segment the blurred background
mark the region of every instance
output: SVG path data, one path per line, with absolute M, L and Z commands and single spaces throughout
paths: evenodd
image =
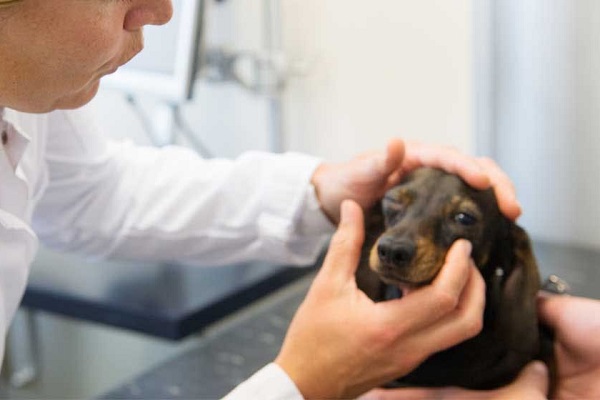
M 104 82 L 101 91 L 91 105 L 106 133 L 117 138 L 157 146 L 175 143 L 190 146 L 206 157 L 234 157 L 248 150 L 307 152 L 331 160 L 342 160 L 364 151 L 382 148 L 392 136 L 453 146 L 471 154 L 492 156 L 513 178 L 525 213 L 519 221 L 535 239 L 595 250 L 600 250 L 600 192 L 597 178 L 600 167 L 600 2 L 593 0 L 451 0 L 173 0 L 177 13 L 167 28 L 148 28 L 146 49 L 132 64 Z M 47 328 L 45 358 L 54 360 L 38 387 L 21 392 L 24 398 L 39 393 L 87 397 L 100 393 L 155 362 L 182 351 L 196 339 L 175 345 L 100 326 L 89 326 L 51 316 L 43 316 Z M 116 363 L 123 351 L 134 355 Z
M 196 75 L 189 100 L 177 100 L 187 130 L 215 157 L 234 157 L 248 149 L 307 152 L 331 160 L 343 160 L 365 150 L 382 148 L 391 136 L 456 146 L 467 153 L 493 156 L 514 179 L 525 211 L 521 221 L 537 238 L 600 247 L 600 214 L 595 210 L 600 198 L 593 176 L 600 170 L 600 142 L 597 138 L 600 94 L 599 55 L 600 4 L 593 0 L 538 0 L 518 1 L 458 0 L 448 1 L 360 0 L 227 0 L 205 2 Z M 92 103 L 108 133 L 142 142 L 150 140 L 121 91 L 109 86 Z M 148 28 L 147 37 L 158 58 L 173 47 L 173 36 L 165 35 L 164 28 Z M 161 98 L 147 92 L 136 96 L 141 103 Z M 151 106 L 149 114 L 157 115 L 157 110 Z M 181 135 L 183 144 L 190 135 Z

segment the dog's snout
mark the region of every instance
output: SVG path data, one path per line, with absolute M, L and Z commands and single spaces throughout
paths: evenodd
M 413 241 L 405 239 L 396 239 L 390 235 L 386 237 L 382 237 L 379 241 L 377 249 L 379 258 L 382 263 L 398 266 L 403 266 L 409 263 L 415 255 L 416 247 Z

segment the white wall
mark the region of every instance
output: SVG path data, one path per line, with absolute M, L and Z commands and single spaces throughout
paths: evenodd
M 537 238 L 600 248 L 600 192 L 598 185 L 600 142 L 598 135 L 600 128 L 600 73 L 600 3 L 595 0 L 534 0 L 528 1 L 508 0 L 496 5 L 496 20 L 495 129 L 497 158 L 515 181 L 524 209 L 522 224 Z
M 468 151 L 473 149 L 472 102 L 471 1 L 347 0 L 281 0 L 284 31 L 284 50 L 289 59 L 305 63 L 307 75 L 292 77 L 284 94 L 284 143 L 286 149 L 304 151 L 331 159 L 344 159 L 364 150 L 382 147 L 391 136 L 451 144 Z M 268 149 L 268 107 L 263 99 L 230 85 L 218 86 L 199 83 L 196 99 L 184 109 L 190 123 L 218 155 L 233 156 L 246 149 Z M 218 6 L 209 1 L 207 45 L 224 44 L 232 48 L 257 49 L 262 45 L 261 30 L 261 0 L 236 0 Z M 130 118 L 113 94 L 105 92 L 96 99 L 95 106 L 112 132 L 140 137 L 139 132 L 129 124 L 127 130 L 120 129 L 116 121 Z
M 365 149 L 380 148 L 391 136 L 452 144 L 468 151 L 472 150 L 473 140 L 472 37 L 472 1 L 338 0 L 284 0 L 285 48 L 291 59 L 305 59 L 309 65 L 309 76 L 292 80 L 285 97 L 287 143 L 289 147 L 332 158 L 345 158 Z

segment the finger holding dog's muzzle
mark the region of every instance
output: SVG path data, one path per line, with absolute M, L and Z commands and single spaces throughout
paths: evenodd
M 341 206 L 341 220 L 338 228 L 331 241 L 330 246 L 322 267 L 322 273 L 332 277 L 336 277 L 345 282 L 349 280 L 354 280 L 354 275 L 359 262 L 361 250 L 361 246 L 364 240 L 364 223 L 362 210 L 358 204 L 350 200 L 345 200 Z
M 452 247 L 447 256 L 445 265 L 433 282 L 414 291 L 410 295 L 397 300 L 392 300 L 380 303 L 381 307 L 389 308 L 390 325 L 404 325 L 415 331 L 428 327 L 455 310 L 460 303 L 461 297 L 469 280 L 472 263 L 470 257 L 471 246 L 469 242 L 461 240 Z

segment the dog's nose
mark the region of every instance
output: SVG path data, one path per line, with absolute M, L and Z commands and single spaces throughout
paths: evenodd
M 378 245 L 378 256 L 382 263 L 386 264 L 390 264 L 398 266 L 403 266 L 411 261 L 415 255 L 416 247 L 413 241 L 405 239 L 396 239 L 390 236 L 380 238 Z

